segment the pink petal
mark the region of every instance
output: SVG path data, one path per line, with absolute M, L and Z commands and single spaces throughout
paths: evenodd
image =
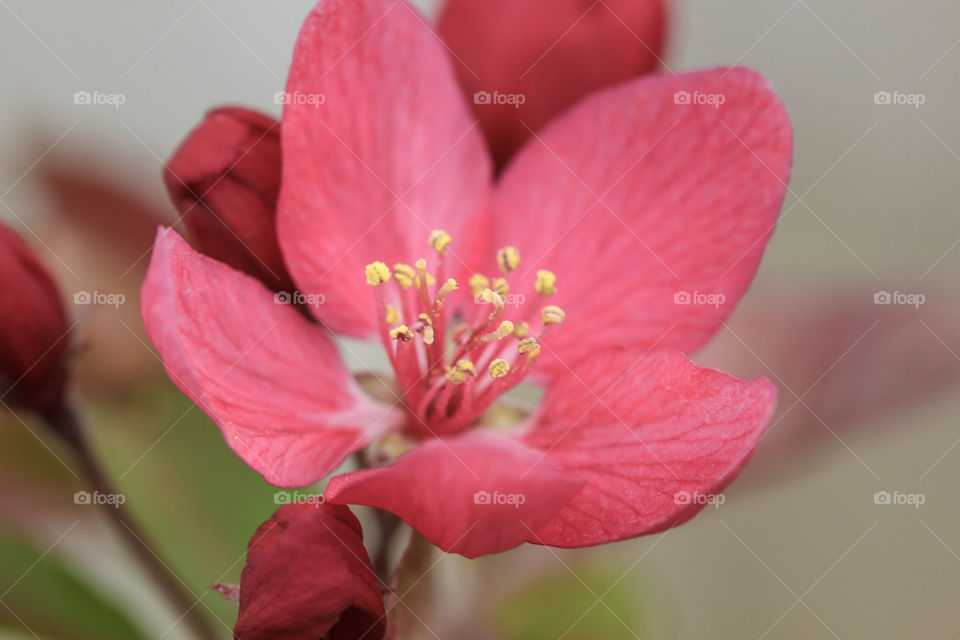
M 470 557 L 499 552 L 518 545 L 546 523 L 581 487 L 581 482 L 566 477 L 549 462 L 536 464 L 540 454 L 511 440 L 492 435 L 470 434 L 445 440 L 431 440 L 399 458 L 390 466 L 350 473 L 332 478 L 325 494 L 328 502 L 369 505 L 393 512 L 440 549 Z M 485 492 L 491 500 L 486 504 L 478 492 Z
M 246 565 L 241 578 L 239 615 L 233 636 L 239 640 L 325 640 L 353 639 L 376 640 L 384 637 L 387 626 L 380 586 L 363 545 L 361 525 L 346 506 L 294 504 L 284 506 L 260 526 L 249 542 Z
M 536 268 L 555 271 L 559 292 L 548 301 L 566 310 L 566 322 L 550 336 L 546 357 L 537 367 L 565 368 L 556 359 L 571 362 L 587 348 L 622 346 L 644 349 L 657 345 L 689 352 L 703 345 L 732 310 L 752 279 L 777 218 L 786 188 L 791 160 L 791 127 L 783 106 L 765 79 L 749 69 L 732 68 L 669 76 L 647 76 L 591 96 L 549 125 L 539 138 L 531 141 L 505 172 L 498 194 L 495 230 L 497 246 L 517 245 L 524 262 L 510 280 L 515 292 L 529 294 Z M 722 106 L 674 103 L 678 96 L 723 96 Z M 699 299 L 703 304 L 674 304 L 678 292 L 724 296 L 711 300 Z
M 546 524 L 538 528 L 529 541 L 560 547 L 576 547 L 605 543 L 663 530 L 687 520 L 703 507 L 704 501 L 727 485 L 744 465 L 769 422 L 776 405 L 776 388 L 764 378 L 746 382 L 715 370 L 697 367 L 681 353 L 663 349 L 639 356 L 636 351 L 622 350 L 598 353 L 577 363 L 577 374 L 562 377 L 549 387 L 525 445 L 544 451 L 543 463 L 562 469 L 565 475 L 585 482 L 585 488 Z
M 293 278 L 305 293 L 323 293 L 327 303 L 317 310 L 320 319 L 338 333 L 361 337 L 375 337 L 376 319 L 373 298 L 364 284 L 363 266 L 374 260 L 411 263 L 428 252 L 427 236 L 434 227 L 448 231 L 455 239 L 449 250 L 447 275 L 460 278 L 488 246 L 491 167 L 480 131 L 463 101 L 443 45 L 412 7 L 401 0 L 329 0 L 319 3 L 304 23 L 296 48 L 287 86 L 288 104 L 284 106 L 282 138 L 284 172 L 278 218 L 280 243 Z M 297 103 L 312 98 L 324 104 Z
M 270 483 L 283 486 L 302 486 L 318 480 L 339 464 L 350 453 L 366 445 L 368 437 L 391 424 L 395 414 L 363 398 L 339 358 L 336 348 L 324 331 L 307 321 L 293 306 L 275 303 L 274 294 L 257 280 L 193 251 L 174 230 L 159 230 L 148 274 L 142 293 L 142 311 L 147 331 L 163 359 L 168 373 L 179 388 L 218 424 L 232 449 Z
M 482 124 L 495 159 L 502 167 L 514 151 L 549 119 L 593 91 L 653 70 L 658 66 L 665 39 L 666 8 L 662 0 L 606 0 L 600 4 L 578 0 L 447 0 L 436 28 L 453 52 L 458 78 L 469 100 L 479 91 L 522 96 L 525 101 L 521 105 L 474 101 L 474 113 Z

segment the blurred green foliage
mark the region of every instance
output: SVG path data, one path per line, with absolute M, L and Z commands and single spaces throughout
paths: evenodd
M 625 568 L 593 564 L 574 567 L 571 571 L 541 575 L 514 594 L 494 612 L 494 624 L 509 640 L 598 640 L 641 640 L 652 637 L 647 625 L 648 615 L 644 607 L 649 600 L 636 580 L 624 574 Z

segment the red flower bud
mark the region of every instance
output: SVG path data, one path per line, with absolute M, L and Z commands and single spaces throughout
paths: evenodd
M 6 226 L 0 225 L 0 280 L 3 284 L 0 290 L 0 399 L 9 406 L 17 405 L 44 413 L 54 412 L 61 406 L 66 380 L 65 364 L 69 351 L 69 322 L 58 288 L 50 274 L 30 248 L 18 235 Z
M 256 277 L 273 290 L 292 290 L 293 286 L 282 259 L 275 228 L 276 208 L 281 176 L 280 123 L 267 116 L 244 108 L 226 107 L 210 111 L 201 124 L 194 129 L 169 160 L 164 172 L 165 184 L 191 235 L 195 246 L 200 252 Z
M 380 640 L 386 632 L 386 621 L 380 586 L 363 545 L 360 524 L 347 507 L 313 502 L 284 505 L 257 529 L 248 546 L 247 563 L 241 575 L 239 617 L 233 632 L 236 640 L 302 640 L 351 639 Z

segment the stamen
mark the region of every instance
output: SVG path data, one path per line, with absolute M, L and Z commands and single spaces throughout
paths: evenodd
M 536 292 L 542 295 L 553 295 L 556 291 L 556 277 L 553 272 L 546 270 L 538 270 L 536 276 L 535 288 Z
M 437 302 L 441 302 L 443 298 L 451 292 L 458 288 L 456 280 L 452 278 L 448 278 L 445 283 L 440 289 L 437 293 Z
M 508 246 L 501 249 L 497 252 L 497 260 L 500 270 L 505 274 L 516 269 L 519 265 L 520 259 L 519 253 L 516 247 Z
M 483 290 L 489 288 L 490 284 L 490 279 L 479 273 L 474 273 L 469 280 L 469 285 L 474 296 L 477 296 L 481 294 Z
M 488 369 L 490 375 L 493 379 L 504 377 L 510 370 L 510 364 L 505 360 L 498 358 L 491 362 Z
M 387 325 L 393 326 L 398 324 L 402 321 L 402 317 L 395 307 L 387 303 L 385 318 Z
M 527 354 L 527 363 L 529 363 L 540 354 L 540 347 L 535 338 L 529 337 L 520 341 L 518 345 L 518 354 Z
M 390 340 L 401 340 L 405 342 L 408 342 L 413 339 L 413 335 L 409 328 L 405 325 L 401 325 L 390 330 L 389 334 Z
M 480 301 L 493 304 L 497 312 L 502 311 L 504 304 L 503 298 L 495 292 L 489 289 L 485 289 L 480 295 Z
M 512 334 L 514 330 L 514 323 L 508 320 L 503 320 L 496 330 L 492 333 L 484 335 L 481 339 L 481 342 L 485 343 L 500 340 Z
M 428 240 L 429 246 L 439 253 L 445 254 L 448 246 L 451 241 L 451 236 L 442 230 L 433 230 L 430 234 Z
M 513 335 L 518 338 L 525 338 L 529 333 L 529 324 L 525 321 L 521 321 L 516 323 Z
M 422 334 L 424 343 L 430 345 L 434 343 L 435 336 L 435 332 L 429 315 L 425 313 L 421 313 L 418 317 L 422 325 L 420 330 Z
M 565 312 L 558 306 L 548 305 L 539 310 L 542 327 L 536 336 L 531 335 L 531 325 L 539 304 L 527 305 L 517 312 L 506 313 L 506 299 L 511 289 L 507 274 L 519 269 L 520 257 L 517 247 L 507 246 L 495 253 L 500 273 L 494 279 L 475 272 L 469 279 L 469 288 L 476 304 L 490 304 L 456 320 L 448 338 L 445 308 L 447 300 L 460 287 L 455 279 L 446 277 L 445 260 L 452 238 L 444 230 L 436 229 L 429 234 L 428 244 L 436 254 L 431 264 L 434 273 L 427 272 L 428 262 L 423 257 L 412 264 L 397 263 L 390 269 L 382 262 L 373 262 L 365 267 L 366 281 L 374 287 L 395 279 L 401 290 L 392 293 L 397 296 L 387 305 L 388 291 L 382 288 L 373 290 L 381 339 L 387 350 L 404 403 L 414 420 L 409 423 L 410 435 L 417 437 L 433 434 L 454 433 L 471 424 L 503 394 L 523 380 L 554 325 L 565 321 Z M 557 277 L 552 271 L 541 269 L 536 272 L 535 291 L 540 297 L 556 294 Z M 509 355 L 513 345 L 502 340 L 515 336 L 516 357 Z M 477 371 L 485 371 L 490 377 L 478 376 Z M 424 344 L 420 345 L 413 339 L 419 336 Z M 405 291 L 415 288 L 411 295 Z
M 475 376 L 474 365 L 472 361 L 466 359 L 462 359 L 458 361 L 454 367 L 448 367 L 444 377 L 454 384 L 462 384 L 466 379 L 467 375 Z
M 408 289 L 413 284 L 416 273 L 414 269 L 408 265 L 403 263 L 396 263 L 393 268 L 393 274 L 397 281 L 403 289 Z
M 390 280 L 391 272 L 384 262 L 376 261 L 365 266 L 365 273 L 367 284 L 371 286 L 377 286 Z
M 553 305 L 548 305 L 541 310 L 541 320 L 544 325 L 553 324 L 561 324 L 565 318 L 565 312 L 560 307 Z

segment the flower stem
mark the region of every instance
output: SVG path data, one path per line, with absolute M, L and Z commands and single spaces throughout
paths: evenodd
M 199 601 L 161 559 L 153 549 L 146 534 L 139 526 L 123 503 L 103 504 L 103 512 L 151 578 L 179 613 L 187 625 L 192 628 L 194 637 L 206 640 L 218 640 L 222 637 L 212 625 L 210 621 L 197 606 Z M 96 456 L 89 446 L 84 427 L 76 411 L 66 406 L 43 415 L 51 429 L 65 439 L 72 449 L 87 481 L 93 490 L 102 494 L 114 495 L 118 493 L 102 468 Z

